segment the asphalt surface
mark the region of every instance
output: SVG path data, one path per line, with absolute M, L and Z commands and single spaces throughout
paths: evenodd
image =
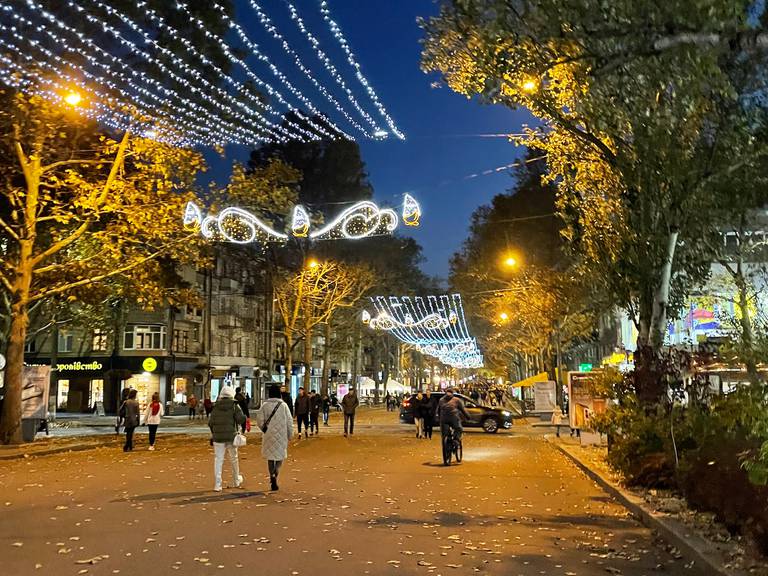
M 522 575 L 703 574 L 633 519 L 556 450 L 531 430 L 520 427 L 493 435 L 474 432 L 465 433 L 463 463 L 449 467 L 441 466 L 439 436 L 430 441 L 413 438 L 413 427 L 397 425 L 392 413 L 377 412 L 366 415 L 355 437 L 341 437 L 338 418 L 318 436 L 292 444 L 278 492 L 269 492 L 265 465 L 254 434 L 241 452 L 241 469 L 246 478 L 244 488 L 212 492 L 212 451 L 201 435 L 161 435 L 156 452 L 146 451 L 146 438 L 139 436 L 135 452 L 125 455 L 114 441 L 97 450 L 0 462 L 0 574 L 12 576 L 41 573 L 63 575 L 257 574 L 261 575 L 464 574 Z M 225 462 L 225 484 L 231 479 Z

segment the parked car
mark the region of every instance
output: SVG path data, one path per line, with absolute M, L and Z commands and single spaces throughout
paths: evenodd
M 509 429 L 512 425 L 513 413 L 501 407 L 492 407 L 484 406 L 461 394 L 454 394 L 462 400 L 470 416 L 469 421 L 464 422 L 464 427 L 481 427 L 486 433 L 496 433 L 500 428 Z M 400 422 L 406 424 L 414 424 L 413 405 L 416 394 L 412 394 L 403 401 L 400 410 Z M 438 403 L 444 394 L 443 392 L 432 392 L 431 397 L 431 403 L 435 412 Z

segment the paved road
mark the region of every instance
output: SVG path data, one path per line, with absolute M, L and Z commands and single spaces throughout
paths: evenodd
M 438 437 L 430 441 L 413 439 L 410 428 L 389 423 L 393 416 L 381 412 L 353 438 L 342 438 L 337 425 L 292 447 L 277 494 L 266 491 L 265 466 L 254 443 L 241 450 L 245 488 L 211 492 L 212 451 L 201 436 L 163 436 L 155 453 L 140 448 L 127 456 L 114 446 L 89 451 L 0 463 L 0 573 L 13 576 L 30 574 L 87 575 L 127 574 L 145 576 L 174 574 L 343 575 L 517 575 L 701 574 L 675 557 L 558 452 L 533 433 L 466 434 L 464 463 L 447 468 L 440 465 Z

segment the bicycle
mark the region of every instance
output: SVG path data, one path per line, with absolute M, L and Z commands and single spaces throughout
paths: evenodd
M 452 426 L 448 426 L 448 433 L 442 435 L 442 445 L 443 461 L 446 466 L 451 464 L 452 457 L 454 457 L 457 463 L 461 462 L 463 455 L 463 448 L 461 438 L 456 436 L 455 430 Z

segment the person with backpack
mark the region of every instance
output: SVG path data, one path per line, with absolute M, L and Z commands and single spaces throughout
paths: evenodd
M 243 482 L 243 477 L 240 473 L 239 469 L 238 448 L 234 444 L 235 437 L 246 418 L 239 405 L 234 399 L 235 393 L 231 386 L 223 386 L 215 403 L 208 422 L 211 432 L 214 451 L 214 491 L 218 492 L 222 491 L 222 471 L 225 453 L 228 454 L 232 469 L 232 474 L 235 488 L 239 488 Z
M 254 414 L 257 426 L 263 434 L 261 451 L 263 458 L 267 459 L 271 490 L 275 491 L 279 489 L 278 480 L 280 469 L 287 456 L 289 442 L 293 435 L 293 419 L 289 407 L 281 398 L 281 391 L 279 386 L 271 385 L 268 391 L 268 398 Z
M 128 392 L 128 396 L 121 407 L 120 412 L 124 422 L 126 438 L 123 451 L 128 452 L 133 450 L 133 439 L 135 428 L 139 426 L 140 412 L 139 402 L 136 399 L 138 390 L 132 389 Z
M 156 435 L 160 421 L 164 413 L 164 409 L 159 399 L 159 393 L 155 392 L 152 396 L 152 402 L 148 405 L 144 415 L 144 424 L 148 426 L 149 432 L 149 451 L 154 451 Z

